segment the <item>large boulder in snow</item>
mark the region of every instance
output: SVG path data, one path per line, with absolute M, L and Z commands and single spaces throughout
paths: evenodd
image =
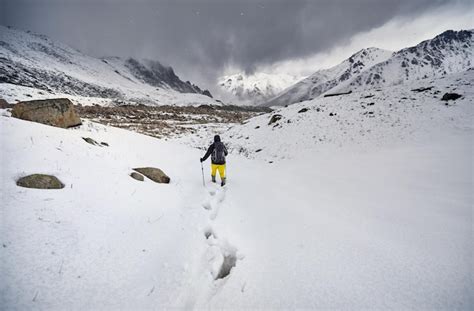
M 142 174 L 152 180 L 158 183 L 169 183 L 170 179 L 162 170 L 158 168 L 149 167 L 146 167 L 142 168 L 136 168 L 132 169 Z
M 40 189 L 60 189 L 64 188 L 64 184 L 56 177 L 51 175 L 39 174 L 34 174 L 32 175 L 24 176 L 17 181 L 17 185 L 22 187 Z
M 81 119 L 76 114 L 72 103 L 69 99 L 63 98 L 58 99 L 52 99 L 28 101 L 17 103 L 12 110 L 12 116 L 21 119 L 40 123 L 63 128 L 66 128 L 74 126 L 81 125 Z

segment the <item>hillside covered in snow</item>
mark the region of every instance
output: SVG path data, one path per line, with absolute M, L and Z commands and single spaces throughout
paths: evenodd
M 420 80 L 437 78 L 467 70 L 473 66 L 474 62 L 473 44 L 474 40 L 473 30 L 454 31 L 449 30 L 429 40 L 424 41 L 413 47 L 406 48 L 394 53 L 376 48 L 365 49 L 358 52 L 340 64 L 329 69 L 319 70 L 309 77 L 288 88 L 264 104 L 266 106 L 282 106 L 316 98 L 324 94 L 362 90 L 370 90 L 386 86 L 398 85 L 404 83 L 408 84 Z
M 188 81 L 184 82 L 176 75 L 171 67 L 167 67 L 154 60 L 140 60 L 132 58 L 105 57 L 100 59 L 86 55 L 64 44 L 52 40 L 46 36 L 18 30 L 0 25 L 0 96 L 12 103 L 33 98 L 69 97 L 77 103 L 86 104 L 140 103 L 151 105 L 182 105 L 217 104 L 208 91 L 204 91 Z
M 389 148 L 412 142 L 418 142 L 428 139 L 436 139 L 436 135 L 442 135 L 445 128 L 456 131 L 468 131 L 472 129 L 473 119 L 472 109 L 474 94 L 474 70 L 468 70 L 463 72 L 444 76 L 440 78 L 419 80 L 412 83 L 354 92 L 340 96 L 320 97 L 277 109 L 272 112 L 255 117 L 247 121 L 242 125 L 233 126 L 227 131 L 223 131 L 232 151 L 246 156 L 273 162 L 282 159 L 292 158 L 302 153 L 311 153 L 330 152 L 336 149 L 363 150 L 370 146 Z M 183 138 L 184 143 L 200 147 L 206 138 L 207 132 L 198 132 L 197 135 Z M 446 101 L 442 99 L 446 93 L 457 93 L 461 98 Z

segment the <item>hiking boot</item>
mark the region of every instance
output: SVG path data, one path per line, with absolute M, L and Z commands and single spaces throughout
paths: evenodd
M 221 182 L 221 186 L 223 187 L 226 183 L 226 178 L 223 178 Z
M 216 177 L 215 176 L 211 176 L 213 184 L 214 183 L 216 183 Z

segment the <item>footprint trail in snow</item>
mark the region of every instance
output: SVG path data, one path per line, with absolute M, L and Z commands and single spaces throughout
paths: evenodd
M 216 220 L 221 206 L 225 201 L 227 188 L 211 184 L 206 189 L 206 197 L 201 206 L 209 212 L 210 223 L 203 229 L 203 236 L 208 246 L 201 258 L 201 263 L 197 270 L 196 281 L 193 292 L 188 298 L 186 305 L 187 308 L 193 308 L 210 302 L 213 297 L 226 282 L 231 275 L 233 268 L 237 266 L 238 260 L 244 259 L 242 255 L 238 253 L 238 249 L 221 236 L 213 229 L 212 222 Z M 209 286 L 202 286 L 207 283 Z

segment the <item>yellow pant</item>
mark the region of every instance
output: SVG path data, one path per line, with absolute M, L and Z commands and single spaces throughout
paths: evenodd
M 221 165 L 217 164 L 211 164 L 211 176 L 215 177 L 216 176 L 216 172 L 218 169 L 220 177 L 221 178 L 225 178 L 225 173 L 226 165 L 224 164 Z

